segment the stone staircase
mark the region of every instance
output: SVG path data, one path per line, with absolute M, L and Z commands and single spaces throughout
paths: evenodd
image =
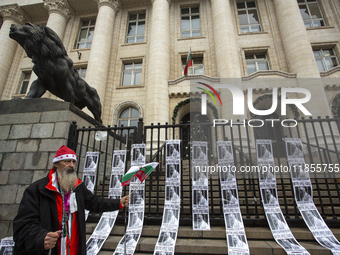
M 180 226 L 177 239 L 175 251 L 175 255 L 190 254 L 227 254 L 228 249 L 227 244 L 224 223 L 223 226 L 213 226 L 211 231 L 193 231 L 191 226 Z M 275 254 L 280 255 L 286 254 L 282 248 L 275 242 L 269 229 L 264 227 L 246 227 L 246 233 L 250 250 L 250 254 L 259 254 L 264 255 Z M 153 254 L 154 249 L 156 244 L 160 228 L 160 225 L 144 225 L 142 235 L 136 248 L 135 254 Z M 302 246 L 303 245 L 312 255 L 330 255 L 331 252 L 317 244 L 312 235 L 307 228 L 296 228 L 291 226 L 292 233 Z M 111 255 L 124 233 L 124 225 L 116 224 L 110 235 L 104 244 L 99 254 L 100 255 Z M 93 231 L 96 224 L 94 222 L 87 225 L 88 238 Z M 337 239 L 340 239 L 340 229 L 331 229 Z
M 193 231 L 190 218 L 191 214 L 190 209 L 190 183 L 189 172 L 186 168 L 183 172 L 182 188 L 183 192 L 181 219 L 175 250 L 175 255 L 188 254 L 227 254 L 227 245 L 224 220 L 220 210 L 220 203 L 219 184 L 217 176 L 213 176 L 209 182 L 210 204 L 210 213 L 211 231 Z M 253 180 L 238 178 L 238 184 L 240 205 L 242 213 L 251 254 L 286 254 L 284 251 L 275 241 L 266 222 L 259 192 L 257 176 Z M 150 191 L 149 186 L 150 180 L 146 180 L 146 198 L 145 219 L 142 234 L 136 249 L 135 254 L 152 254 L 159 234 L 164 205 L 165 190 L 164 179 L 164 172 L 159 174 L 159 181 L 157 184 L 156 177 L 157 173 L 155 171 L 152 176 L 152 187 Z M 330 251 L 320 246 L 315 240 L 305 224 L 302 220 L 298 211 L 294 204 L 293 196 L 289 179 L 281 179 L 277 178 L 277 183 L 279 200 L 283 214 L 288 217 L 286 219 L 296 239 L 312 254 L 331 254 Z M 337 239 L 340 240 L 340 221 L 333 219 L 333 215 L 340 219 L 340 207 L 337 184 L 340 188 L 340 181 L 333 179 L 327 179 L 329 190 L 327 192 L 326 179 L 318 179 L 317 182 L 312 178 L 314 195 L 314 201 L 319 211 L 324 217 L 327 223 Z M 124 233 L 124 224 L 122 219 L 118 219 L 110 235 L 101 250 L 100 255 L 105 255 L 112 254 L 117 245 Z M 108 194 L 108 185 L 109 181 L 105 181 L 105 185 L 100 184 L 97 194 L 102 194 L 103 189 L 105 198 Z M 92 222 L 87 223 L 87 235 L 90 236 L 97 224 L 92 220 Z M 211 188 L 212 186 L 213 205 L 211 207 Z M 334 214 L 331 205 L 331 200 L 333 204 Z M 283 196 L 285 189 L 286 199 Z M 158 195 L 158 207 L 157 204 L 157 193 Z

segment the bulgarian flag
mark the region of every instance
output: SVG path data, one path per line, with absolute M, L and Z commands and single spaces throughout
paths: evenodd
M 188 73 L 188 69 L 191 65 L 192 67 L 192 57 L 191 52 L 191 48 L 190 46 L 189 52 L 187 58 L 186 65 L 184 69 L 184 74 L 186 77 Z
M 136 176 L 141 182 L 142 183 L 159 164 L 158 162 L 152 162 L 139 167 L 141 166 L 132 166 L 128 171 L 122 178 L 122 186 L 126 186 L 130 184 L 131 180 Z

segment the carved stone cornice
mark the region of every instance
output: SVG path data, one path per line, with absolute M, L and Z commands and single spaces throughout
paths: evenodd
M 326 71 L 320 72 L 320 76 L 322 77 L 326 77 L 331 75 L 332 74 L 336 72 L 339 72 L 340 70 L 340 66 L 337 66 L 333 68 L 328 70 L 329 71 Z
M 112 8 L 115 12 L 116 14 L 118 10 L 119 10 L 121 6 L 121 2 L 118 0 L 94 0 L 96 1 L 98 5 L 98 9 L 102 6 L 108 6 Z
M 156 0 L 150 0 L 151 4 L 153 5 Z M 172 1 L 173 0 L 167 0 L 169 4 L 170 5 Z
M 3 18 L 4 20 L 7 19 L 11 19 L 19 23 L 22 23 L 27 19 L 25 14 L 21 8 L 16 4 L 14 4 L 12 5 L 0 6 L 0 14 Z
M 251 74 L 247 76 L 243 76 L 242 79 L 242 81 L 248 81 L 259 76 L 266 76 L 275 75 L 280 76 L 286 78 L 296 78 L 297 76 L 297 75 L 293 73 L 289 73 L 278 70 L 261 70 L 263 71 L 258 71 Z
M 73 12 L 73 11 L 67 0 L 44 0 L 44 6 L 47 10 L 48 8 L 49 13 L 54 13 L 52 12 L 58 13 L 62 15 L 67 19 L 69 19 L 71 16 Z

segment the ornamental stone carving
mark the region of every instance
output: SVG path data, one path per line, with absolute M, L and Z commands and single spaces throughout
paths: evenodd
M 71 16 L 73 12 L 73 11 L 67 0 L 44 0 L 44 6 L 47 10 L 48 8 L 49 13 L 55 12 L 65 16 L 66 19 L 69 19 Z
M 0 7 L 0 14 L 3 18 L 4 20 L 7 19 L 11 19 L 19 23 L 23 23 L 26 19 L 25 15 L 21 8 L 16 4 L 13 5 L 1 6 Z
M 116 13 L 120 8 L 121 6 L 121 2 L 118 0 L 95 0 L 97 3 L 98 4 L 98 8 L 100 8 L 102 6 L 107 6 L 111 7 Z

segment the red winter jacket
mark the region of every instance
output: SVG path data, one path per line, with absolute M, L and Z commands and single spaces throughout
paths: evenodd
M 52 168 L 47 177 L 39 180 L 30 185 L 25 191 L 19 207 L 18 213 L 13 222 L 13 238 L 15 242 L 14 255 L 30 255 L 49 254 L 44 249 L 44 238 L 48 232 L 54 232 L 61 229 L 62 205 L 62 200 L 61 195 L 53 184 L 52 178 L 55 178 L 55 170 Z M 106 199 L 97 197 L 85 187 L 84 183 L 79 180 L 73 192 L 75 193 L 78 211 L 74 213 L 71 239 L 71 255 L 75 254 L 86 255 L 86 242 L 85 209 L 97 213 L 118 210 L 120 207 L 119 199 Z M 52 255 L 56 255 L 60 254 L 59 245 L 52 249 Z

